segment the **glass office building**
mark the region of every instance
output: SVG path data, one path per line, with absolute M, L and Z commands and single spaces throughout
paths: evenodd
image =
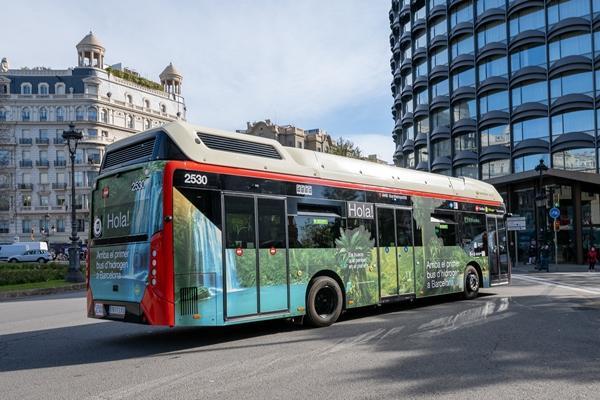
M 395 165 L 449 175 L 470 177 L 491 182 L 503 195 L 511 212 L 527 217 L 527 230 L 512 238 L 518 258 L 524 260 L 529 243 L 553 240 L 555 229 L 558 245 L 558 262 L 581 263 L 590 242 L 600 246 L 600 176 L 598 172 L 598 138 L 600 127 L 600 0 L 543 1 L 539 0 L 431 0 L 425 1 L 393 0 L 389 14 L 393 105 L 395 153 Z M 562 211 L 556 222 L 548 217 L 548 209 L 555 206 Z M 535 170 L 541 159 L 549 169 L 540 173 Z

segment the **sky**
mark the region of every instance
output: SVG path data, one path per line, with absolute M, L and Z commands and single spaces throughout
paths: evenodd
M 366 154 L 375 154 L 391 163 L 394 146 L 391 134 L 394 124 L 390 109 L 392 105 L 389 38 L 389 0 L 270 0 L 122 1 L 105 0 L 101 2 L 63 0 L 59 2 L 30 0 L 26 2 L 10 2 L 3 7 L 3 13 L 11 18 L 3 18 L 0 39 L 0 57 L 7 57 L 11 68 L 42 66 L 61 69 L 74 66 L 77 61 L 75 44 L 92 29 L 106 49 L 105 64 L 120 63 L 155 81 L 169 61 L 183 74 L 182 91 L 186 101 L 188 121 L 195 124 L 229 130 L 244 129 L 247 121 L 270 119 L 277 124 L 292 124 L 305 129 L 323 128 L 335 138 L 342 136 L 353 141 Z

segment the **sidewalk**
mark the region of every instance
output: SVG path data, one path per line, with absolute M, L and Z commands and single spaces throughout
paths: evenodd
M 549 272 L 587 272 L 589 267 L 587 265 L 570 264 L 549 264 Z M 512 271 L 520 273 L 533 273 L 540 272 L 539 270 L 536 270 L 534 265 L 518 264 L 513 265 Z M 600 266 L 596 264 L 596 271 L 600 272 Z M 544 269 L 542 272 L 546 272 Z

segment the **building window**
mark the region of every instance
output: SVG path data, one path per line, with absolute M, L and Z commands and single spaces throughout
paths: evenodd
M 431 113 L 431 119 L 432 129 L 445 126 L 449 127 L 450 123 L 450 113 L 449 109 L 445 109 Z
M 488 129 L 482 130 L 480 135 L 481 137 L 481 148 L 496 145 L 505 145 L 510 143 L 510 131 L 508 125 L 502 125 L 494 127 Z
M 39 109 L 39 120 L 42 121 L 47 121 L 48 117 L 47 109 L 44 107 L 43 107 Z
M 421 105 L 428 105 L 428 93 L 427 89 L 425 89 L 418 92 L 415 94 L 416 106 Z
M 23 221 L 22 219 L 22 233 L 27 234 L 32 234 L 32 225 L 30 220 L 28 220 L 24 219 Z
M 499 42 L 506 43 L 506 27 L 504 23 L 500 22 L 501 23 L 491 23 L 484 26 L 483 30 L 479 30 L 477 34 L 478 48 L 481 49 L 487 45 L 487 44 Z
M 106 109 L 102 109 L 101 108 L 100 117 L 101 122 L 106 123 L 108 123 L 108 111 Z
M 451 54 L 452 60 L 461 55 L 468 54 L 474 54 L 474 43 L 473 38 L 470 34 L 465 36 L 462 36 L 456 39 L 451 42 Z
M 425 61 L 418 64 L 414 67 L 414 69 L 415 79 L 420 76 L 427 76 L 427 62 Z
M 406 159 L 405 163 L 406 168 L 415 168 L 415 156 L 414 152 L 411 152 L 406 155 Z
M 22 196 L 22 206 L 25 207 L 31 207 L 32 203 L 32 196 L 28 194 Z M 23 183 L 27 185 L 29 183 Z
M 21 94 L 24 95 L 31 95 L 32 93 L 32 87 L 30 83 L 23 83 L 21 86 Z
M 150 101 L 146 99 L 145 101 L 144 99 L 144 104 L 146 109 L 150 109 L 151 108 L 150 105 Z
M 564 75 L 550 81 L 551 97 L 553 102 L 558 97 L 570 94 L 585 94 L 593 97 L 593 87 L 592 74 L 591 70 L 586 72 L 568 75 Z
M 534 155 L 529 155 L 522 157 L 515 158 L 513 162 L 514 164 L 514 173 L 519 173 L 521 172 L 534 170 L 539 163 L 542 158 L 545 164 L 549 165 L 549 154 L 532 154 Z
M 76 222 L 77 228 L 77 232 L 85 232 L 85 219 L 77 219 Z
M 166 113 L 167 111 L 166 105 L 162 104 L 160 107 L 162 113 Z
M 429 161 L 427 145 L 418 149 L 417 150 L 417 164 L 422 163 L 426 163 Z
M 47 83 L 40 83 L 38 86 L 38 94 L 41 95 L 48 95 L 49 93 L 49 87 Z
M 445 157 L 450 157 L 450 140 L 442 140 L 440 141 L 434 142 L 432 145 L 432 154 L 434 161 L 436 158 Z
M 60 233 L 64 233 L 65 231 L 65 221 L 62 219 L 57 219 L 56 222 L 56 231 Z
M 527 9 L 514 14 L 509 21 L 509 29 L 511 38 L 522 32 L 529 30 L 545 30 L 545 21 L 544 8 L 538 9 Z
M 454 138 L 454 142 L 455 152 L 462 151 L 470 151 L 477 152 L 477 137 L 475 132 L 471 132 L 458 137 Z
M 511 72 L 514 72 L 526 67 L 535 66 L 540 66 L 546 69 L 546 54 L 545 45 L 540 45 L 542 46 L 527 47 L 518 52 L 511 54 Z
M 447 32 L 447 23 L 445 18 L 442 18 L 430 24 L 429 29 L 430 38 L 434 38 L 436 36 L 441 35 L 445 35 Z
M 590 172 L 594 173 L 596 170 L 596 152 L 595 148 L 584 148 L 580 149 L 576 149 L 555 153 L 552 155 L 553 165 L 552 163 L 553 168 L 573 171 L 586 172 Z
M 480 115 L 493 111 L 508 111 L 508 91 L 499 91 L 479 98 L 479 107 Z
M 431 85 L 431 92 L 432 98 L 434 98 L 440 96 L 447 96 L 449 93 L 449 89 L 448 80 L 444 79 Z
M 593 110 L 580 110 L 578 111 L 574 111 L 552 116 L 551 120 L 552 126 L 552 137 L 555 138 L 562 134 L 576 132 L 582 132 L 594 136 L 594 114 Z
M 429 118 L 425 118 L 419 120 L 415 122 L 416 131 L 415 132 L 416 135 L 422 134 L 427 135 L 429 132 Z
M 430 53 L 430 57 L 431 69 L 432 69 L 438 66 L 447 65 L 448 63 L 448 52 L 447 48 L 443 48 L 432 53 Z
M 56 110 L 56 121 L 60 122 L 64 121 L 65 117 L 64 107 L 58 107 Z
M 491 77 L 496 76 L 503 77 L 507 77 L 508 73 L 507 58 L 505 57 L 500 57 L 496 58 L 489 58 L 484 62 L 478 66 L 479 76 L 479 81 L 480 83 Z
M 503 160 L 498 160 L 485 163 L 484 162 L 481 166 L 482 171 L 481 175 L 481 179 L 490 179 L 506 175 L 510 173 L 510 160 L 505 159 Z
M 451 29 L 458 24 L 464 22 L 471 22 L 473 19 L 473 6 L 471 1 L 468 1 L 455 8 L 451 11 L 450 18 L 450 23 Z
M 461 87 L 475 87 L 475 70 L 471 68 L 454 74 L 452 75 L 453 87 L 453 91 Z
M 423 33 L 417 37 L 414 41 L 414 47 L 415 49 L 424 48 L 427 46 L 427 37 L 426 33 Z
M 65 93 L 65 84 L 63 83 L 57 83 L 55 86 L 55 94 L 60 95 L 64 95 Z
M 126 118 L 126 127 L 132 129 L 134 128 L 134 120 L 133 116 L 129 115 L 127 115 Z
M 23 108 L 21 112 L 21 117 L 22 121 L 30 121 L 31 113 L 30 114 L 30 109 L 26 107 L 27 108 Z
M 591 36 L 589 33 L 581 34 L 575 33 L 573 34 L 569 34 L 561 35 L 559 39 L 549 43 L 549 57 L 551 63 L 565 57 L 573 55 L 579 55 L 591 57 Z
M 478 175 L 477 167 L 474 163 L 469 165 L 461 166 L 462 167 L 455 168 L 454 175 L 458 177 L 466 177 L 470 178 L 477 179 Z
M 145 129 L 150 129 L 151 127 L 151 121 L 150 119 L 146 119 L 145 122 Z
M 82 107 L 77 107 L 76 110 L 76 120 L 79 121 L 83 121 L 84 119 L 84 108 Z
M 0 220 L 0 233 L 9 233 L 9 222 L 6 220 Z
M 133 104 L 133 99 L 131 95 L 127 95 L 126 97 L 127 101 L 127 103 L 132 104 Z
M 7 113 L 6 109 L 2 108 L 0 108 L 0 121 L 6 121 L 7 119 Z
M 490 9 L 497 8 L 504 8 L 505 6 L 505 1 L 503 0 L 477 0 L 477 14 L 479 15 L 486 11 Z
M 476 107 L 475 100 L 473 99 L 471 100 L 462 100 L 454 103 L 452 107 L 453 111 L 453 120 L 454 122 L 458 121 L 462 119 L 475 119 L 476 115 Z
M 551 3 L 548 7 L 548 24 L 552 25 L 562 20 L 573 17 L 589 17 L 590 15 L 589 0 L 564 0 L 562 1 L 556 1 Z
M 537 82 L 517 87 L 511 90 L 512 104 L 513 109 L 523 104 L 531 102 L 536 102 L 540 103 L 547 104 L 547 84 L 545 80 L 541 82 Z
M 89 107 L 87 113 L 88 111 L 88 121 L 97 121 L 98 117 L 97 113 L 97 109 L 94 107 Z
M 529 139 L 540 138 L 547 140 L 549 135 L 549 123 L 547 117 L 531 119 L 512 124 L 513 134 L 513 141 L 515 145 L 521 141 Z
M 424 19 L 426 16 L 426 10 L 424 4 L 422 7 L 417 10 L 413 13 L 413 23 L 418 20 L 420 19 Z

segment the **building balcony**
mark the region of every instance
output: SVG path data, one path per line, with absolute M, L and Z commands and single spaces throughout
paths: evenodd
M 40 184 L 37 186 L 37 190 L 41 192 L 50 192 L 51 189 L 51 185 L 46 183 L 47 184 Z
M 59 145 L 66 144 L 66 141 L 62 138 L 61 138 L 58 137 L 53 139 L 53 143 L 56 145 Z
M 33 143 L 33 139 L 31 138 L 20 138 L 19 140 L 19 144 L 24 145 L 32 145 Z
M 50 139 L 48 138 L 36 138 L 35 141 L 36 144 L 39 145 L 49 145 L 50 141 Z
M 52 189 L 57 190 L 66 190 L 67 188 L 67 183 L 52 183 Z
M 37 160 L 36 162 L 36 166 L 39 167 L 48 168 L 50 164 L 48 160 Z
M 0 183 L 0 190 L 12 189 L 12 185 L 8 183 Z
M 35 206 L 34 209 L 36 211 L 48 211 L 50 210 L 50 206 L 46 206 L 48 205 L 44 206 Z
M 18 184 L 18 188 L 21 190 L 33 190 L 33 184 L 29 183 L 20 183 L 22 184 Z
M 29 168 L 33 166 L 33 162 L 30 160 L 22 160 L 19 162 L 19 166 L 24 168 L 28 167 Z
M 54 162 L 54 166 L 57 167 L 66 167 L 66 160 L 55 160 Z

